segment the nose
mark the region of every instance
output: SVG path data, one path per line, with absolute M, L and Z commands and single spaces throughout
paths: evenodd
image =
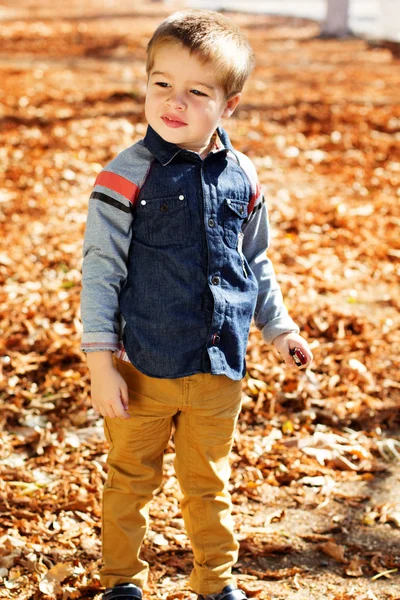
M 175 110 L 184 110 L 186 107 L 186 100 L 185 102 L 184 94 L 175 92 L 171 92 L 171 93 L 167 99 L 167 105 L 174 109 Z

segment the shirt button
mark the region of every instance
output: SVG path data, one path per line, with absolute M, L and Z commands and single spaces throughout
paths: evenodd
M 146 200 L 141 200 L 141 205 L 146 205 Z
M 219 285 L 220 281 L 220 278 L 217 276 L 213 276 L 211 280 L 212 284 L 215 285 Z
M 161 212 L 165 212 L 164 213 L 168 211 L 168 205 L 165 203 L 163 203 L 160 208 Z
M 220 339 L 220 336 L 218 334 L 214 334 L 212 337 L 212 345 L 219 345 L 221 337 Z
M 181 200 L 181 201 L 185 199 L 185 196 L 183 195 L 179 195 L 179 200 Z
M 211 227 L 214 227 L 215 226 L 215 222 L 211 217 L 208 221 L 208 225 Z

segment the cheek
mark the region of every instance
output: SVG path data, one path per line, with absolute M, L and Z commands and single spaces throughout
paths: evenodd
M 199 113 L 199 118 L 207 122 L 214 122 L 212 121 L 218 120 L 219 115 L 217 114 L 215 110 L 212 109 L 212 107 L 204 107 Z
M 149 104 L 146 100 L 144 107 L 145 118 L 148 120 L 149 114 Z
M 161 92 L 157 92 L 159 93 L 153 91 L 153 92 L 147 95 L 145 102 L 145 108 L 147 107 L 148 109 L 153 110 L 160 106 L 165 100 L 164 96 L 166 95 Z
M 154 112 L 155 107 L 155 103 L 156 104 L 154 99 L 153 96 L 148 96 L 146 98 L 144 107 L 146 116 L 151 113 Z

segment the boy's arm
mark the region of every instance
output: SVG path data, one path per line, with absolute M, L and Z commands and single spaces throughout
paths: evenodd
M 307 342 L 299 333 L 299 328 L 289 315 L 284 303 L 281 291 L 275 275 L 274 268 L 266 253 L 269 245 L 269 228 L 268 215 L 266 203 L 262 194 L 258 193 L 255 199 L 254 208 L 250 213 L 243 227 L 243 252 L 258 282 L 259 288 L 254 318 L 256 326 L 261 329 L 263 339 L 268 343 L 272 343 L 281 355 L 287 365 L 292 367 L 300 365 L 294 361 L 292 352 L 300 352 L 301 357 L 301 368 L 305 368 L 311 364 L 313 356 Z
M 262 332 L 263 339 L 268 343 L 272 343 L 275 338 L 284 333 L 291 332 L 299 333 L 299 328 L 289 315 L 284 303 L 281 291 L 277 281 L 272 263 L 266 253 L 269 246 L 269 226 L 267 208 L 264 199 L 261 195 L 243 228 L 243 252 L 249 265 L 257 280 L 259 288 L 254 316 L 255 324 Z
M 255 176 L 254 194 L 251 202 L 249 214 L 243 226 L 243 252 L 249 265 L 257 280 L 259 288 L 254 316 L 255 324 L 262 332 L 263 339 L 268 343 L 272 343 L 274 339 L 283 334 L 291 332 L 298 333 L 299 328 L 289 315 L 283 301 L 282 295 L 271 260 L 267 256 L 270 239 L 268 212 L 266 203 L 259 186 L 253 165 L 253 171 L 251 181 Z
M 119 331 L 120 324 L 119 317 L 119 294 L 127 275 L 127 261 L 132 234 L 131 227 L 133 218 L 132 205 L 127 198 L 110 189 L 97 185 L 90 198 L 83 248 L 81 307 L 83 330 L 81 349 L 86 352 L 113 351 L 118 349 Z

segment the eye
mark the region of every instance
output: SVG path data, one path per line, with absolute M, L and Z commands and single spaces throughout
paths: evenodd
M 200 96 L 207 97 L 207 94 L 204 93 L 196 89 L 192 89 L 191 92 L 192 93 L 197 96 Z
M 163 88 L 165 88 L 169 86 L 169 84 L 165 82 L 155 82 L 155 85 L 159 86 Z

